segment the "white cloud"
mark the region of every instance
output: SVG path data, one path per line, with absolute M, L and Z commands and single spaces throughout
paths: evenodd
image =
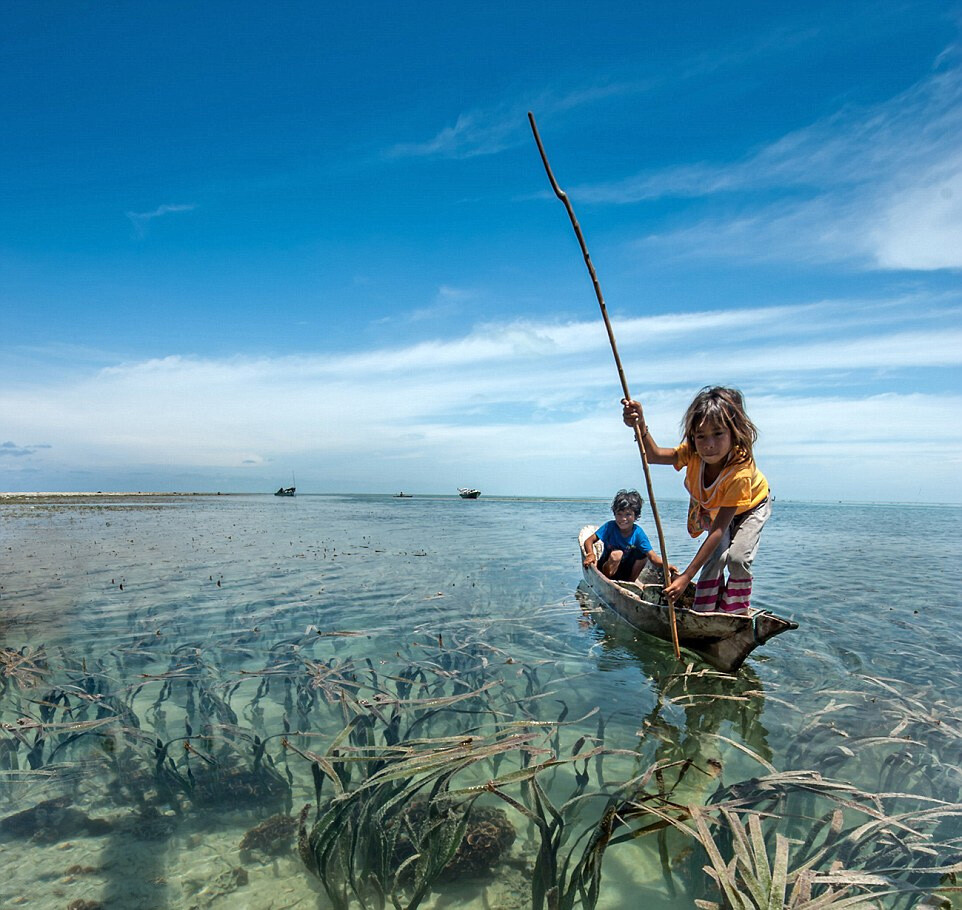
M 911 187 L 893 195 L 880 217 L 879 227 L 871 233 L 872 243 L 879 266 L 891 269 L 937 269 L 962 267 L 962 154 L 947 168 L 938 168 Z
M 454 124 L 444 128 L 432 138 L 423 142 L 399 143 L 389 150 L 388 157 L 413 157 L 436 156 L 462 158 L 494 154 L 519 142 L 518 127 L 514 117 L 509 115 L 490 115 L 477 111 L 460 114 Z
M 19 445 L 11 441 L 6 441 L 0 444 L 0 457 L 19 458 L 29 456 L 34 454 L 39 450 L 52 448 L 45 444 Z
M 125 213 L 127 217 L 132 223 L 139 236 L 143 237 L 151 221 L 169 214 L 173 214 L 193 211 L 197 207 L 192 204 L 188 205 L 164 204 L 151 211 L 139 213 L 129 211 Z
M 883 103 L 870 108 L 845 107 L 832 116 L 783 137 L 742 160 L 725 164 L 696 163 L 636 175 L 622 181 L 576 187 L 570 193 L 577 200 L 626 204 L 667 197 L 710 197 L 723 210 L 692 225 L 642 241 L 689 255 L 736 256 L 742 259 L 854 260 L 872 268 L 924 270 L 962 268 L 962 76 L 962 67 L 933 71 L 925 80 Z
M 271 465 L 310 464 L 331 483 L 366 476 L 408 489 L 420 471 L 423 489 L 445 489 L 460 469 L 506 492 L 581 493 L 597 489 L 592 466 L 610 460 L 614 471 L 632 472 L 636 453 L 618 415 L 619 387 L 600 320 L 586 323 L 488 325 L 452 341 L 427 342 L 407 348 L 325 356 L 207 359 L 175 356 L 112 366 L 69 381 L 59 378 L 0 389 L 0 419 L 11 439 L 44 439 L 54 448 L 0 464 L 0 471 L 27 464 L 108 467 L 163 465 L 168 470 L 269 472 Z M 644 399 L 654 433 L 667 444 L 677 439 L 677 423 L 693 391 L 706 382 L 728 382 L 743 387 L 762 436 L 760 451 L 777 461 L 784 489 L 799 498 L 820 498 L 798 464 L 822 463 L 844 447 L 845 457 L 870 460 L 907 499 L 916 495 L 898 478 L 918 475 L 917 455 L 925 451 L 927 477 L 945 479 L 962 446 L 956 415 L 962 402 L 944 368 L 958 368 L 962 359 L 962 329 L 942 324 L 919 304 L 907 310 L 900 301 L 824 302 L 809 305 L 615 321 L 615 329 L 633 392 Z M 851 498 L 873 499 L 873 491 L 853 471 Z M 906 377 L 943 376 L 925 395 Z M 692 332 L 693 325 L 711 325 L 708 336 Z M 658 482 L 674 490 L 672 477 Z M 13 475 L 0 473 L 9 489 Z
M 434 136 L 422 142 L 402 143 L 393 146 L 387 153 L 388 157 L 432 157 L 463 158 L 494 154 L 532 141 L 526 111 L 532 111 L 540 118 L 567 111 L 612 97 L 635 94 L 647 90 L 651 84 L 612 81 L 578 88 L 563 95 L 547 92 L 529 96 L 512 104 L 498 105 L 488 109 L 478 108 L 459 114 L 454 124 L 443 128 Z
M 456 287 L 449 285 L 441 285 L 438 289 L 438 299 L 444 301 L 462 301 L 470 299 L 476 293 L 469 289 Z

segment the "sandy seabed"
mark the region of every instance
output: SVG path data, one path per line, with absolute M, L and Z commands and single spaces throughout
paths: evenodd
M 92 837 L 70 838 L 54 844 L 22 844 L 17 864 L 6 864 L 7 876 L 2 888 L 5 907 L 75 907 L 90 910 L 112 908 L 145 910 L 227 908 L 234 910 L 275 910 L 330 907 L 330 903 L 320 884 L 306 871 L 293 845 L 283 856 L 242 856 L 235 832 L 182 831 L 165 841 L 127 839 L 119 852 L 115 840 Z M 422 904 L 425 910 L 522 910 L 531 906 L 531 868 L 517 847 L 488 876 L 438 885 Z M 637 895 L 639 868 L 619 868 L 628 857 L 610 857 L 621 862 L 607 862 L 610 884 L 598 904 L 599 910 L 614 910 L 631 902 L 629 894 Z M 616 885 L 633 879 L 635 884 L 628 890 Z M 653 873 L 647 886 L 659 889 Z

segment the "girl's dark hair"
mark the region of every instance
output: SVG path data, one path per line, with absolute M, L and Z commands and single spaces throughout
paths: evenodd
M 635 490 L 631 490 L 621 489 L 616 493 L 611 505 L 611 510 L 613 514 L 624 509 L 631 509 L 635 512 L 636 517 L 640 515 L 644 502 L 639 493 Z
M 686 411 L 682 423 L 682 431 L 691 449 L 695 449 L 694 437 L 696 429 L 705 423 L 716 424 L 726 427 L 731 432 L 733 447 L 732 462 L 750 461 L 753 456 L 753 446 L 758 436 L 757 428 L 746 414 L 742 393 L 738 389 L 722 387 L 705 387 L 696 396 Z

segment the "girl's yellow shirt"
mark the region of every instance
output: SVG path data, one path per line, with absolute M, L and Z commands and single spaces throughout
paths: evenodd
M 685 486 L 690 495 L 688 518 L 688 529 L 690 536 L 696 537 L 708 530 L 719 509 L 726 507 L 735 507 L 737 515 L 743 514 L 760 504 L 770 494 L 767 480 L 751 459 L 732 462 L 725 468 L 711 485 L 704 485 L 704 462 L 686 441 L 674 450 L 674 468 L 679 471 L 686 469 Z M 732 454 L 737 457 L 737 450 Z

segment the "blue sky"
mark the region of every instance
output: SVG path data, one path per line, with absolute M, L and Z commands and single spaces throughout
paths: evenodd
M 756 458 L 781 499 L 958 502 L 962 413 L 962 4 L 949 2 L 541 3 L 87 3 L 54 1 L 0 6 L 0 447 L 0 490 L 271 490 L 295 477 L 302 492 L 452 492 L 467 484 L 494 495 L 605 496 L 622 485 L 644 485 L 637 450 L 620 420 L 620 387 L 592 288 L 564 209 L 551 193 L 525 117 L 533 110 L 557 177 L 574 204 L 605 294 L 630 388 L 645 402 L 655 436 L 668 445 L 691 395 L 706 383 L 738 385 L 761 432 Z M 656 492 L 680 499 L 681 479 L 670 470 L 655 470 Z

